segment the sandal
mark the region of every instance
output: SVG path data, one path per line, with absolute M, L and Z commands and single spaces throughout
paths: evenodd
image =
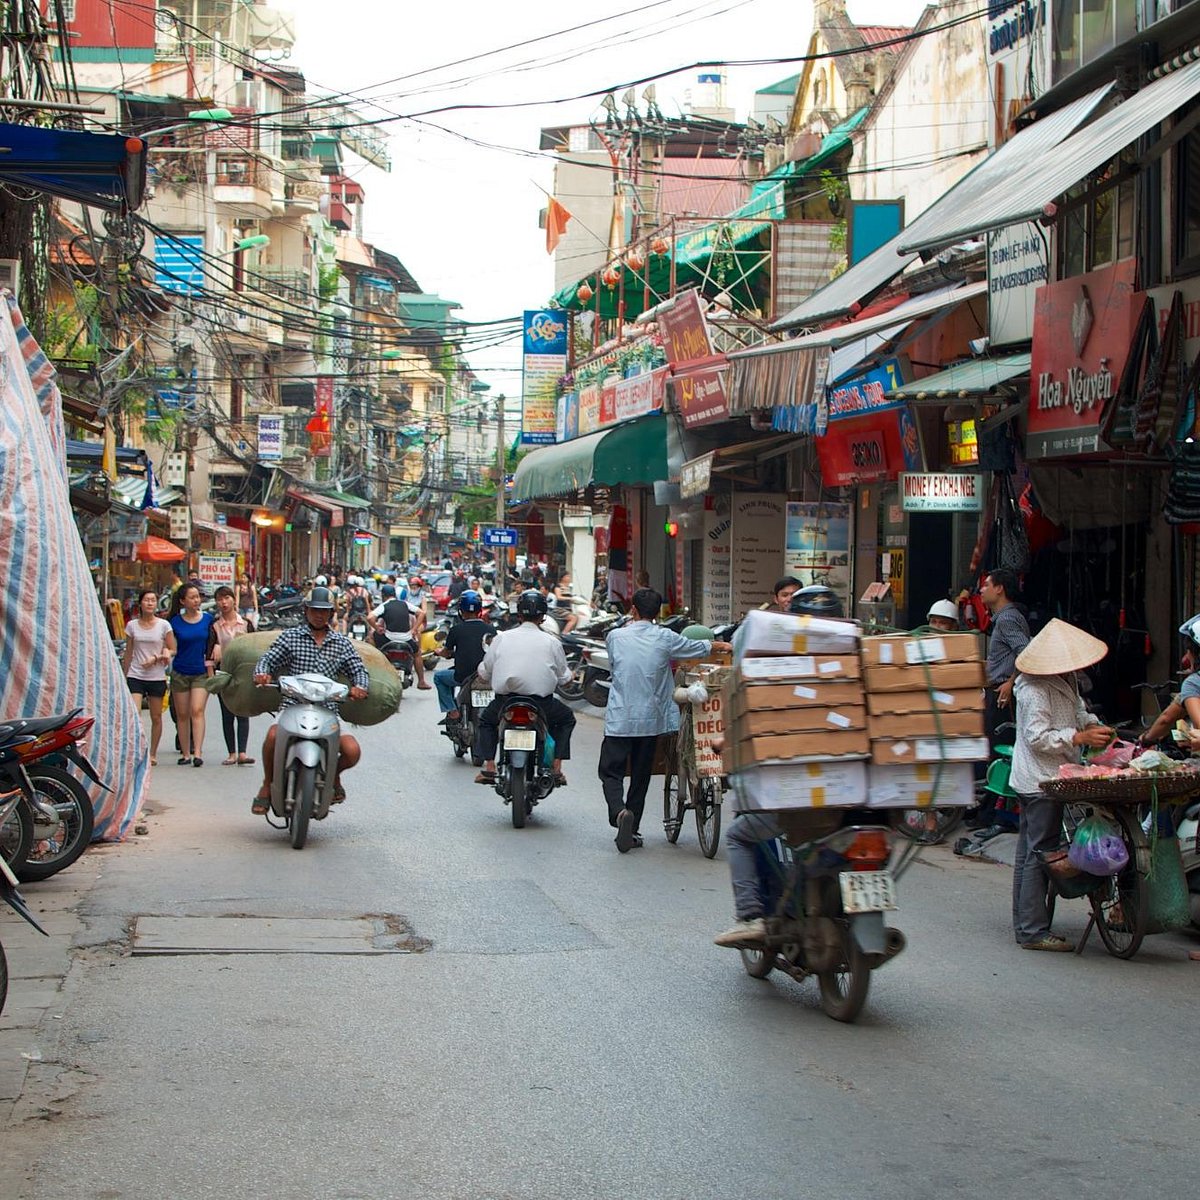
M 496 776 L 495 772 L 490 772 L 481 770 L 475 778 L 474 782 L 478 784 L 487 785 L 493 785 L 496 781 Z
M 568 780 L 563 772 L 559 771 L 560 772 L 555 772 L 553 777 L 556 786 L 561 787 L 568 786 Z
M 222 761 L 221 765 L 225 766 L 232 765 L 237 765 L 238 761 L 235 755 L 231 755 Z
M 331 803 L 336 804 L 344 802 L 346 798 L 345 788 L 339 783 L 334 783 L 332 794 Z
M 181 756 L 177 761 L 177 765 L 182 766 L 189 765 L 192 761 L 190 757 Z
M 203 766 L 203 759 L 199 757 L 194 757 L 191 764 L 194 768 L 198 768 Z
M 236 765 L 243 766 L 254 765 L 256 760 L 252 757 L 241 755 L 236 761 Z
M 149 764 L 153 767 L 158 765 L 157 758 L 152 756 L 149 760 Z
M 270 795 L 264 796 L 260 793 L 253 797 L 251 811 L 253 815 L 265 815 L 270 807 Z

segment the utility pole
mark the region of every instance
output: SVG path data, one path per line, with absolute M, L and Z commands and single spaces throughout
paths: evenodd
M 506 527 L 505 500 L 506 453 L 505 436 L 505 410 L 506 398 L 503 393 L 497 396 L 498 414 L 497 479 L 496 510 L 496 527 L 500 529 Z M 507 547 L 493 547 L 496 557 L 496 586 L 498 597 L 502 600 L 506 597 L 506 578 L 508 554 Z M 503 550 L 503 566 L 499 559 Z

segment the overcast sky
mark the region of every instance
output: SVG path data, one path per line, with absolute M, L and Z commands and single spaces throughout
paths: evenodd
M 391 174 L 355 162 L 352 171 L 366 191 L 365 232 L 367 240 L 400 257 L 424 289 L 462 302 L 464 319 L 487 322 L 542 305 L 552 292 L 552 269 L 536 219 L 552 180 L 552 159 L 537 154 L 540 127 L 587 121 L 600 107 L 590 100 L 483 111 L 456 111 L 413 119 L 413 114 L 448 105 L 557 100 L 705 60 L 778 58 L 806 53 L 812 8 L 801 0 L 624 0 L 550 4 L 519 0 L 341 0 L 273 0 L 297 16 L 297 43 L 289 64 L 303 71 L 313 88 L 350 91 L 376 102 L 376 114 L 403 116 L 381 127 L 390 134 Z M 496 393 L 519 394 L 519 344 L 513 342 L 502 348 L 471 353 L 470 362 Z M 744 120 L 756 89 L 800 71 L 799 64 L 729 67 L 729 102 Z M 914 0 L 850 0 L 849 13 L 858 22 L 912 23 L 924 5 Z M 679 115 L 695 70 L 657 82 L 658 103 L 666 115 Z M 488 52 L 608 17 L 613 19 L 498 54 Z M 451 68 L 445 64 L 474 55 L 488 56 Z

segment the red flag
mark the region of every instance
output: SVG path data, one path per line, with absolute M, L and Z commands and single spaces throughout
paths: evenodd
M 549 205 L 547 209 L 545 225 L 547 254 L 553 254 L 566 229 L 567 225 L 572 215 L 565 207 L 554 198 L 550 198 Z

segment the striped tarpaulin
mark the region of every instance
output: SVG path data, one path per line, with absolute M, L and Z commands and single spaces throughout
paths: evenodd
M 70 507 L 61 403 L 53 368 L 27 329 L 14 299 L 6 292 L 8 320 L 0 320 L 0 638 L 4 667 L 0 674 L 0 718 L 46 716 L 79 707 L 97 720 L 86 750 L 111 792 L 89 785 L 96 810 L 95 838 L 115 841 L 124 835 L 143 798 L 148 779 L 148 743 L 121 672 Z

